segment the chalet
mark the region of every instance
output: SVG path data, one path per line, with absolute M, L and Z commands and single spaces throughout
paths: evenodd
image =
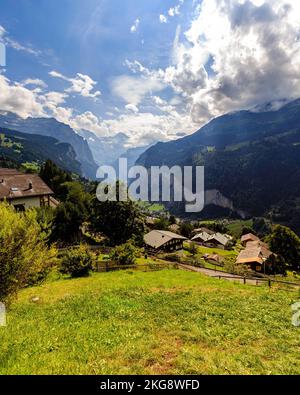
M 245 245 L 249 242 L 260 241 L 260 239 L 258 237 L 251 233 L 244 235 L 241 237 L 241 241 L 243 245 Z
M 183 249 L 183 242 L 188 239 L 184 237 L 174 233 L 167 231 L 158 230 L 154 230 L 144 235 L 144 240 L 146 247 L 150 250 L 157 251 L 155 252 L 161 251 L 165 251 L 170 252 L 179 250 Z
M 204 254 L 203 256 L 204 260 L 210 263 L 212 263 L 221 266 L 223 262 L 224 258 L 220 256 L 217 254 Z
M 209 234 L 205 232 L 200 232 L 202 233 L 197 234 L 191 239 L 192 241 L 197 243 L 203 245 L 210 239 L 212 235 Z
M 255 271 L 259 272 L 263 271 L 263 266 L 268 260 L 271 256 L 276 256 L 276 255 L 266 248 L 257 244 L 257 245 L 248 246 L 245 250 L 241 251 L 237 259 L 236 263 L 238 264 L 242 264 L 247 266 L 251 269 Z
M 10 169 L 0 168 L 0 201 L 6 201 L 13 206 L 19 211 L 23 211 L 30 208 L 37 207 L 55 207 L 60 203 L 52 196 L 54 195 L 53 191 L 49 188 L 39 176 L 35 174 L 26 174 L 14 169 Z
M 205 227 L 200 227 L 202 228 L 197 228 L 192 231 L 193 235 L 196 235 L 202 233 L 206 233 L 210 235 L 213 235 L 215 232 Z
M 193 241 L 199 244 L 208 248 L 214 248 L 225 249 L 232 238 L 230 236 L 219 233 L 209 234 L 205 232 L 202 232 L 193 237 L 192 240 Z

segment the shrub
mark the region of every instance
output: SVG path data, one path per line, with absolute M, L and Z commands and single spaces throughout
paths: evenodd
M 71 248 L 65 252 L 62 258 L 61 262 L 60 271 L 61 273 L 70 275 L 73 278 L 83 277 L 88 276 L 93 269 L 94 258 L 88 247 L 82 244 L 78 247 Z
M 1 203 L 0 208 L 0 301 L 9 303 L 16 294 L 20 288 L 37 283 L 43 280 L 56 262 L 56 256 L 57 252 L 55 248 L 47 246 L 47 237 L 45 232 L 43 232 L 37 220 L 37 214 L 35 210 L 30 210 L 23 213 L 17 213 L 12 207 L 5 203 Z
M 110 256 L 111 259 L 114 263 L 126 266 L 133 265 L 136 263 L 136 259 L 140 256 L 141 252 L 131 241 L 116 247 L 111 251 Z

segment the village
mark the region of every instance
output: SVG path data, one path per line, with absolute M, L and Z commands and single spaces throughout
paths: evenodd
M 282 269 L 281 265 L 275 263 L 280 261 L 278 254 L 272 250 L 269 244 L 248 227 L 241 227 L 239 235 L 223 231 L 218 229 L 218 223 L 206 221 L 203 225 L 200 221 L 186 222 L 165 212 L 152 217 L 146 211 L 144 215 L 145 226 L 143 232 L 142 239 L 135 251 L 131 244 L 126 245 L 127 239 L 122 249 L 128 254 L 125 260 L 113 252 L 114 248 L 110 247 L 102 233 L 98 234 L 98 247 L 94 242 L 90 249 L 96 252 L 97 268 L 101 267 L 102 262 L 108 270 L 110 264 L 111 268 L 118 266 L 128 267 L 140 264 L 147 265 L 170 262 L 197 268 L 201 267 L 210 270 L 231 274 L 256 277 L 267 277 L 271 274 L 280 276 L 286 275 L 286 271 Z M 60 202 L 53 191 L 38 174 L 30 174 L 14 169 L 0 168 L 0 200 L 8 202 L 19 213 L 24 212 L 29 209 L 47 210 L 56 211 L 64 204 Z M 83 235 L 90 228 L 88 224 L 80 224 L 80 231 Z M 289 275 L 293 279 L 298 277 L 295 270 L 293 276 Z M 70 249 L 74 243 L 64 246 Z

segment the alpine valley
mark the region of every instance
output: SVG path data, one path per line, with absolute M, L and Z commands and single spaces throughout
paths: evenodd
M 175 165 L 184 166 L 198 165 L 205 166 L 206 207 L 199 217 L 206 218 L 232 216 L 263 216 L 287 225 L 300 233 L 300 99 L 287 103 L 280 108 L 274 110 L 271 103 L 259 108 L 231 113 L 214 119 L 195 133 L 179 140 L 163 143 L 158 143 L 141 155 L 137 162 L 146 167 L 166 165 L 171 167 Z M 183 204 L 171 203 L 168 208 L 178 215 L 185 215 Z

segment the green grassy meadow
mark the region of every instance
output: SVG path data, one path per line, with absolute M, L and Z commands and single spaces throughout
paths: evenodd
M 21 292 L 17 301 L 12 305 L 8 314 L 8 326 L 0 329 L 0 374 L 197 374 L 300 374 L 300 329 L 291 325 L 291 305 L 300 300 L 299 293 L 236 284 L 231 282 L 212 279 L 199 274 L 177 270 L 166 270 L 158 272 L 117 272 L 93 274 L 90 278 L 74 279 L 63 279 L 46 283 L 39 287 L 29 288 Z M 39 302 L 33 303 L 32 297 L 39 297 Z

